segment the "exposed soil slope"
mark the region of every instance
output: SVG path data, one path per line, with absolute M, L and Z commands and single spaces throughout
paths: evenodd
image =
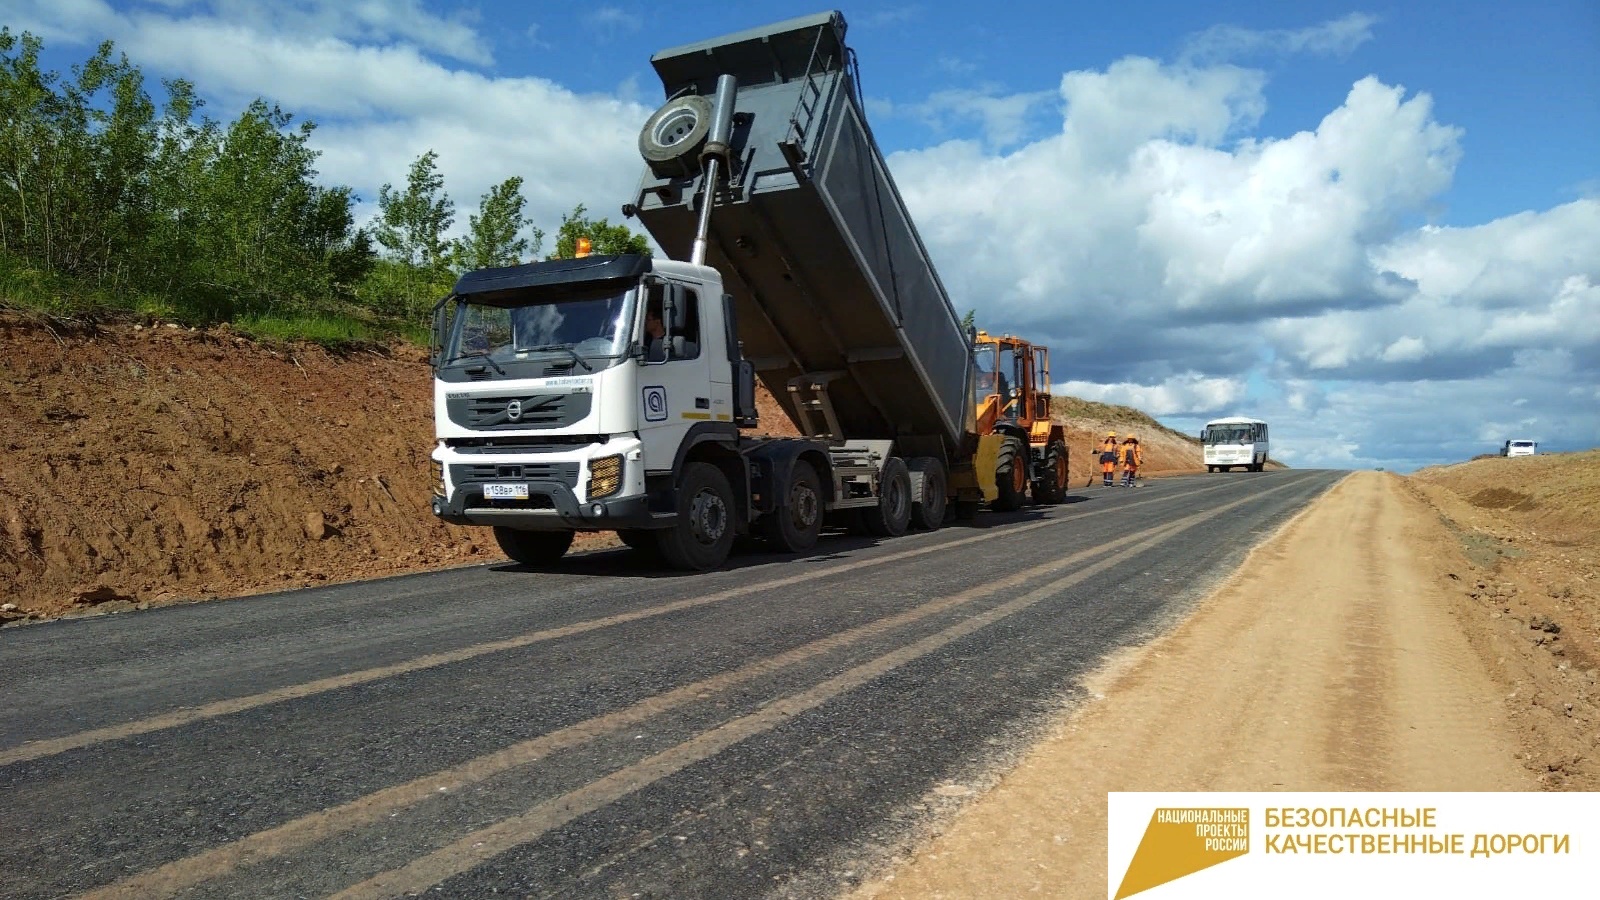
M 423 354 L 415 347 L 374 348 L 336 356 L 316 346 L 265 347 L 228 331 L 120 325 L 68 330 L 17 318 L 0 318 L 0 448 L 0 607 L 0 621 L 106 611 L 390 574 L 500 557 L 489 531 L 440 525 L 429 512 L 428 454 L 433 442 L 430 377 Z M 1198 471 L 1196 443 L 1151 429 L 1146 442 L 1146 474 Z M 1079 418 L 1071 421 L 1073 487 L 1088 479 L 1100 428 L 1127 426 Z M 757 393 L 765 433 L 795 433 L 768 395 Z M 611 534 L 581 539 L 579 548 L 609 545 Z

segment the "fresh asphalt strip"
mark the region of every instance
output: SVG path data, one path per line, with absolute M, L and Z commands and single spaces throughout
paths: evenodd
M 785 587 L 995 539 L 1012 539 L 1020 533 L 1071 523 L 1078 520 L 1223 489 L 1225 482 L 1194 490 L 1122 504 L 1110 510 L 1097 509 L 1021 525 L 987 529 L 984 533 L 819 569 L 675 601 L 631 612 L 531 632 L 505 639 L 474 644 L 470 646 L 234 698 L 223 699 L 123 723 L 49 739 L 28 742 L 0 751 L 0 766 L 47 757 L 80 748 L 177 727 L 201 721 L 510 650 Z
M 531 763 L 768 674 L 911 623 L 1067 570 L 1073 571 L 1019 597 L 827 679 L 809 689 L 772 702 L 756 712 L 732 720 L 679 745 L 611 773 L 583 787 L 538 804 L 526 812 L 471 833 L 403 867 L 377 875 L 336 895 L 341 898 L 386 897 L 421 891 L 687 767 L 964 637 L 1140 554 L 1222 512 L 1299 483 L 1289 482 L 1180 519 L 1146 534 L 1131 535 L 807 644 L 647 699 L 632 706 L 525 741 L 450 768 L 394 786 L 128 878 L 83 895 L 87 898 L 139 898 L 171 895 L 350 830 L 382 821 L 398 811 L 443 793 L 455 793 L 505 771 Z M 894 555 L 898 558 L 982 539 L 973 537 Z M 1053 520 L 1001 531 L 1009 534 L 1067 520 Z M 830 569 L 834 573 L 859 567 L 853 564 Z

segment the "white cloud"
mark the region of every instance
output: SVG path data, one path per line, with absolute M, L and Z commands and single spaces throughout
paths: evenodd
M 1245 384 L 1239 379 L 1200 376 L 1194 373 L 1186 373 L 1154 385 L 1128 383 L 1106 384 L 1078 381 L 1067 381 L 1054 387 L 1059 392 L 1091 400 L 1133 406 L 1154 416 L 1218 414 L 1237 403 L 1245 396 Z
M 1411 362 L 1423 359 L 1428 355 L 1426 343 L 1419 338 L 1404 336 L 1389 344 L 1383 351 L 1379 358 L 1386 362 Z
M 847 24 L 869 29 L 884 28 L 917 20 L 923 17 L 924 11 L 920 4 L 901 4 L 875 10 L 861 15 L 853 20 L 847 18 Z
M 607 38 L 615 37 L 620 34 L 638 32 L 643 26 L 643 19 L 641 15 L 624 10 L 617 6 L 599 6 L 585 16 L 585 21 L 589 28 Z
M 938 70 L 946 74 L 958 76 L 969 76 L 979 71 L 980 67 L 977 63 L 955 55 L 941 55 L 935 61 L 935 65 Z
M 1304 54 L 1344 57 L 1372 38 L 1372 27 L 1377 23 L 1377 17 L 1364 13 L 1351 13 L 1342 17 L 1302 29 L 1255 30 L 1231 25 L 1213 26 L 1185 41 L 1183 59 L 1203 63 L 1265 53 L 1283 55 Z
M 1052 91 L 1001 95 L 994 87 L 948 89 L 935 92 L 921 103 L 905 107 L 903 111 L 916 116 L 935 128 L 943 128 L 961 121 L 975 121 L 980 125 L 986 145 L 992 148 L 1012 146 L 1025 136 L 1030 114 L 1056 96 Z
M 1136 405 L 1188 427 L 1224 410 L 1245 408 L 1292 426 L 1273 433 L 1301 464 L 1410 466 L 1454 454 L 1485 452 L 1477 433 L 1511 422 L 1577 446 L 1600 441 L 1600 391 L 1556 392 L 1550 385 L 1595 384 L 1600 371 L 1600 203 L 1590 199 L 1466 228 L 1407 226 L 1429 214 L 1452 184 L 1462 145 L 1462 131 L 1435 119 L 1431 97 L 1371 77 L 1360 79 L 1314 129 L 1282 137 L 1256 133 L 1268 99 L 1264 73 L 1229 65 L 1174 65 L 1130 57 L 1099 71 L 1066 73 L 1061 82 L 1064 116 L 1060 132 L 1006 150 L 962 139 L 891 156 L 891 169 L 958 309 L 977 305 L 980 323 L 1051 344 L 1059 373 L 1076 373 L 1064 389 L 1093 399 Z M 1305 37 L 1302 50 L 1327 46 Z

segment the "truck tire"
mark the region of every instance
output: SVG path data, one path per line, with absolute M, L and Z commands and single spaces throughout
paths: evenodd
M 649 117 L 640 132 L 638 143 L 641 156 L 660 175 L 669 170 L 676 174 L 689 174 L 698 169 L 698 154 L 709 134 L 713 109 L 710 99 L 700 95 L 685 95 L 667 101 Z
M 992 504 L 992 509 L 999 512 L 1008 512 L 1020 509 L 1024 502 L 1028 485 L 1027 468 L 1027 447 L 1017 438 L 1013 436 L 1005 439 L 997 454 L 996 471 L 996 484 L 998 495 Z
M 547 566 L 556 562 L 568 551 L 574 539 L 574 530 L 552 531 L 525 531 L 502 526 L 494 526 L 493 531 L 497 543 L 506 556 L 523 566 L 538 567 Z
M 655 560 L 660 560 L 658 539 L 655 531 L 644 529 L 625 529 L 617 532 L 620 541 L 626 546 L 640 556 Z
M 908 463 L 909 472 L 920 475 L 922 482 L 922 499 L 913 505 L 911 521 L 915 526 L 930 531 L 937 530 L 943 523 L 947 507 L 948 497 L 945 470 L 941 461 L 932 457 L 918 457 Z
M 705 571 L 721 566 L 730 554 L 735 534 L 732 490 L 724 473 L 711 463 L 695 461 L 684 465 L 679 482 L 677 519 L 673 527 L 656 532 L 659 552 L 670 567 L 687 571 Z
M 1055 505 L 1064 501 L 1068 476 L 1068 451 L 1064 442 L 1054 441 L 1046 447 L 1042 461 L 1040 479 L 1033 484 L 1033 500 L 1036 505 Z
M 790 473 L 788 488 L 783 495 L 783 502 L 769 515 L 760 520 L 762 535 L 777 551 L 791 553 L 807 551 L 815 546 L 823 525 L 824 509 L 819 478 L 812 463 L 797 459 Z
M 904 534 L 909 526 L 912 508 L 909 471 L 904 460 L 892 456 L 885 463 L 880 484 L 879 505 L 861 510 L 863 521 L 870 534 L 879 537 L 896 537 Z

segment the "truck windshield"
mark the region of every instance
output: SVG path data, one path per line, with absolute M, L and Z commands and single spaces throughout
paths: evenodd
M 580 374 L 612 366 L 628 354 L 637 292 L 631 288 L 620 292 L 582 296 L 516 306 L 493 305 L 459 301 L 443 350 L 441 370 L 486 368 L 492 377 L 507 378 L 539 377 L 569 368 Z

